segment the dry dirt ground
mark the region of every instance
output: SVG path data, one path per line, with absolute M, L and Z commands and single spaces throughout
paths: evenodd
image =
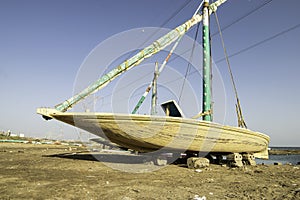
M 170 165 L 160 168 L 141 161 L 139 157 L 134 157 L 137 163 L 129 164 L 122 163 L 122 159 L 133 159 L 128 155 L 124 155 L 123 158 L 110 153 L 94 153 L 96 158 L 89 153 L 80 154 L 74 153 L 82 150 L 60 145 L 6 144 L 0 142 L 0 199 L 114 199 L 123 200 L 146 199 L 194 199 L 195 195 L 209 199 L 300 199 L 300 171 L 299 166 L 284 165 L 280 166 L 268 165 L 249 166 L 241 168 L 230 168 L 217 165 L 211 165 L 199 172 L 179 165 Z M 97 160 L 102 158 L 102 162 Z

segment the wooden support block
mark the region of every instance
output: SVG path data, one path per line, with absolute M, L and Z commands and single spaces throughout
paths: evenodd
M 256 164 L 255 158 L 253 154 L 244 154 L 242 155 L 243 161 L 244 163 L 248 165 L 255 166 Z
M 232 167 L 242 167 L 243 165 L 242 159 L 242 155 L 238 153 L 232 153 L 234 154 L 229 154 L 226 156 L 228 163 L 229 166 Z

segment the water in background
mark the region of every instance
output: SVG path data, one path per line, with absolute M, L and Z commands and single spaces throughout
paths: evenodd
M 274 164 L 274 162 L 279 162 L 283 164 L 290 163 L 294 164 L 295 166 L 299 161 L 300 163 L 300 154 L 293 155 L 289 155 L 285 154 L 283 155 L 269 155 L 269 160 L 256 159 L 256 163 L 259 164 L 263 164 L 261 163 L 268 164 Z M 271 149 L 286 150 L 300 150 L 300 147 L 271 147 Z

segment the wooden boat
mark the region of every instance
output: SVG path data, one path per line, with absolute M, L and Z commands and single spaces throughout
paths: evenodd
M 248 129 L 222 125 L 215 123 L 185 118 L 146 115 L 105 113 L 85 113 L 87 112 L 77 113 L 67 112 L 63 113 L 53 109 L 41 108 L 37 110 L 39 114 L 47 116 L 85 130 L 96 135 L 109 139 L 112 142 L 124 147 L 142 152 L 152 152 L 164 148 L 164 151 L 169 152 L 177 151 L 206 152 L 223 153 L 223 154 L 236 152 L 241 153 L 254 153 L 255 157 L 268 159 L 268 149 L 269 137 L 261 133 L 252 131 Z
M 156 53 L 175 41 L 179 41 L 183 34 L 192 26 L 199 23 L 203 18 L 204 30 L 208 30 L 208 17 L 211 13 L 216 11 L 217 7 L 227 0 L 219 0 L 209 6 L 208 0 L 204 0 L 203 15 L 195 14 L 192 18 L 182 25 L 173 30 L 166 35 L 159 39 L 136 55 L 129 59 L 107 74 L 99 79 L 80 93 L 60 104 L 54 108 L 38 108 L 37 113 L 42 115 L 46 119 L 55 119 L 85 130 L 101 137 L 106 138 L 112 142 L 120 146 L 142 152 L 151 152 L 159 150 L 166 152 L 180 151 L 181 152 L 209 152 L 217 154 L 243 153 L 252 154 L 256 157 L 268 159 L 268 146 L 270 138 L 267 135 L 247 129 L 243 123 L 239 123 L 240 127 L 225 126 L 217 123 L 211 122 L 212 118 L 210 96 L 206 96 L 210 93 L 210 71 L 208 71 L 210 58 L 209 51 L 205 46 L 203 58 L 207 58 L 203 64 L 205 68 L 203 84 L 203 111 L 199 116 L 203 117 L 203 120 L 183 118 L 180 114 L 180 117 L 130 114 L 74 112 L 65 112 L 75 104 L 90 94 L 100 89 L 115 78 L 124 72 L 137 65 L 145 59 Z M 136 111 L 144 98 L 146 93 L 150 90 L 148 86 L 146 92 L 137 105 L 134 111 Z M 238 116 L 241 117 L 241 110 L 239 109 Z M 208 42 L 208 33 L 206 39 L 203 43 Z

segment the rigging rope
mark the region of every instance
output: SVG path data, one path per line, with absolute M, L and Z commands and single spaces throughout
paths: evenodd
M 283 34 L 299 27 L 300 27 L 300 24 L 297 24 L 297 25 L 284 31 L 277 34 L 273 36 L 255 44 L 248 47 L 239 51 L 239 52 L 229 55 L 229 58 L 237 55 L 255 47 L 260 45 L 262 43 L 266 42 L 275 38 Z M 274 0 L 269 0 L 267 1 L 255 8 L 250 11 L 237 19 L 231 23 L 227 25 L 221 29 L 223 31 L 228 28 L 237 23 L 243 19 L 244 19 L 265 6 Z M 181 12 L 183 8 L 184 8 L 189 4 L 191 3 L 191 0 L 187 0 L 183 5 L 186 5 L 181 7 L 174 13 L 174 14 L 163 23 L 162 22 L 162 26 L 163 26 L 169 22 L 170 20 L 178 14 L 178 12 Z M 174 57 L 169 60 L 169 64 L 170 63 L 174 61 L 178 58 L 191 50 L 192 49 L 188 49 L 179 55 L 175 55 Z M 223 58 L 216 61 L 215 62 L 216 64 L 221 62 L 225 60 L 225 58 Z M 166 84 L 179 80 L 179 78 L 172 80 L 165 83 L 162 84 Z M 144 76 L 143 76 L 137 80 L 131 82 L 130 84 L 133 84 L 139 80 L 144 78 Z M 105 98 L 110 96 L 113 94 L 111 93 L 106 95 L 101 97 L 101 98 Z M 214 33 L 210 36 L 212 37 L 218 34 L 218 32 Z M 199 71 L 194 71 L 188 74 L 189 75 L 193 74 Z M 125 86 L 122 88 L 121 86 L 120 90 L 121 92 L 123 88 L 126 88 L 126 86 Z M 149 40 L 152 36 L 148 38 Z
M 269 1 L 265 2 L 262 4 L 256 7 L 247 13 L 233 21 L 233 22 L 225 26 L 221 29 L 223 31 L 227 29 L 240 21 L 244 19 L 265 6 L 274 0 L 267 0 Z M 171 62 L 175 60 L 184 54 L 190 51 L 192 49 L 187 49 L 187 50 L 182 53 L 183 54 L 178 55 L 169 61 Z M 219 31 L 216 32 L 211 34 L 211 38 L 212 37 L 216 36 L 219 32 Z M 217 63 L 216 61 L 215 63 Z
M 188 0 L 184 2 L 170 17 L 162 23 L 159 27 L 163 27 L 168 23 L 183 10 L 186 6 L 190 4 L 192 0 Z M 146 39 L 139 47 L 140 48 L 142 48 L 149 40 L 150 42 L 150 39 L 162 28 L 158 29 L 147 38 Z M 138 52 L 139 51 L 141 50 L 139 49 L 138 49 L 134 51 L 126 58 L 128 59 Z
M 239 51 L 228 56 L 228 58 L 234 57 L 247 51 L 263 44 L 264 43 L 274 39 L 282 35 L 294 30 L 298 28 L 300 28 L 300 23 L 296 25 L 278 33 L 274 35 L 256 43 L 249 46 Z M 179 80 L 182 78 L 177 78 L 170 81 L 162 83 L 163 84 L 165 85 Z M 216 64 L 224 61 L 227 58 L 222 58 L 214 62 Z M 194 71 L 189 73 L 188 75 L 190 75 L 194 74 L 198 72 L 198 70 L 196 70 Z M 177 57 L 173 59 L 170 59 L 169 63 L 175 60 Z M 180 55 L 182 55 L 188 52 L 190 49 L 189 50 L 184 52 L 184 53 Z M 109 96 L 108 94 L 107 96 Z
M 187 69 L 185 75 L 182 86 L 180 94 L 178 101 L 179 106 L 180 104 L 181 99 L 183 92 L 183 90 L 185 85 L 186 79 L 189 74 L 191 67 L 191 60 L 193 59 L 194 51 L 196 44 L 198 36 L 199 28 L 200 24 L 198 24 L 197 27 L 194 40 L 191 54 L 189 60 Z
M 225 26 L 220 30 L 224 31 L 225 30 L 236 23 L 237 23 L 245 18 L 249 16 L 255 12 L 256 12 L 260 9 L 267 5 L 268 4 L 274 0 L 269 0 L 251 10 L 249 12 L 238 18 L 236 20 L 229 24 Z M 214 36 L 218 34 L 219 33 L 218 31 L 214 33 L 211 35 Z
M 174 51 L 177 47 L 179 43 L 183 36 L 183 35 L 179 37 L 174 45 L 168 55 L 159 69 L 156 75 L 151 82 L 148 87 L 147 87 L 145 92 L 136 105 L 133 111 L 132 110 L 132 114 L 135 114 L 144 101 L 151 89 L 155 80 L 155 78 L 159 78 L 158 77 L 163 70 L 172 54 L 173 54 Z
M 200 4 L 197 9 L 194 13 L 193 16 L 194 16 L 198 13 L 202 6 L 204 2 L 204 0 L 200 3 Z
M 229 58 L 236 56 L 249 50 L 258 46 L 262 45 L 262 44 L 274 39 L 280 36 L 300 27 L 300 23 L 298 23 L 298 24 L 282 31 L 265 39 L 251 45 L 245 48 L 240 50 L 237 52 L 230 55 L 229 54 Z M 222 58 L 218 60 L 214 63 L 219 63 L 225 60 L 225 58 Z M 172 62 L 172 60 L 169 61 Z
M 155 79 L 157 79 L 160 74 L 163 70 L 167 63 L 174 51 L 177 47 L 180 41 L 184 35 L 181 35 L 176 42 L 173 47 L 170 51 L 168 55 L 159 69 L 158 72 L 155 72 L 155 76 L 152 81 L 146 89 L 145 93 L 143 95 L 138 102 L 134 108 L 134 111 L 133 109 L 132 114 L 135 114 L 138 110 L 144 101 L 151 89 L 154 83 Z M 192 17 L 194 17 L 199 11 L 202 6 L 202 5 L 204 1 L 202 1 L 195 12 Z M 197 27 L 196 38 L 197 36 L 198 29 L 199 27 L 199 23 Z M 186 73 L 187 76 L 189 69 Z M 194 44 L 195 46 L 195 43 Z M 181 98 L 181 95 L 180 96 Z
M 190 71 L 191 65 L 190 63 L 193 57 L 195 47 L 198 35 L 199 29 L 200 24 L 198 24 L 196 31 L 194 42 L 192 47 L 192 51 L 190 56 L 188 66 L 186 71 L 185 78 L 184 78 L 180 94 L 178 101 L 179 106 L 180 105 L 180 101 L 182 96 L 183 91 L 186 79 Z M 202 6 L 204 2 L 204 0 L 200 3 L 200 4 L 196 10 L 193 15 L 194 16 L 198 13 Z
M 238 120 L 238 126 L 243 128 L 247 128 L 247 126 L 244 120 L 242 113 L 242 111 L 237 91 L 236 86 L 233 75 L 229 61 L 229 60 L 226 48 L 225 49 L 225 44 L 223 39 L 223 35 L 220 26 L 217 14 L 218 13 L 214 12 L 216 19 L 217 24 L 220 35 L 220 37 L 224 52 L 228 68 L 232 84 L 235 93 L 236 101 L 236 109 Z

